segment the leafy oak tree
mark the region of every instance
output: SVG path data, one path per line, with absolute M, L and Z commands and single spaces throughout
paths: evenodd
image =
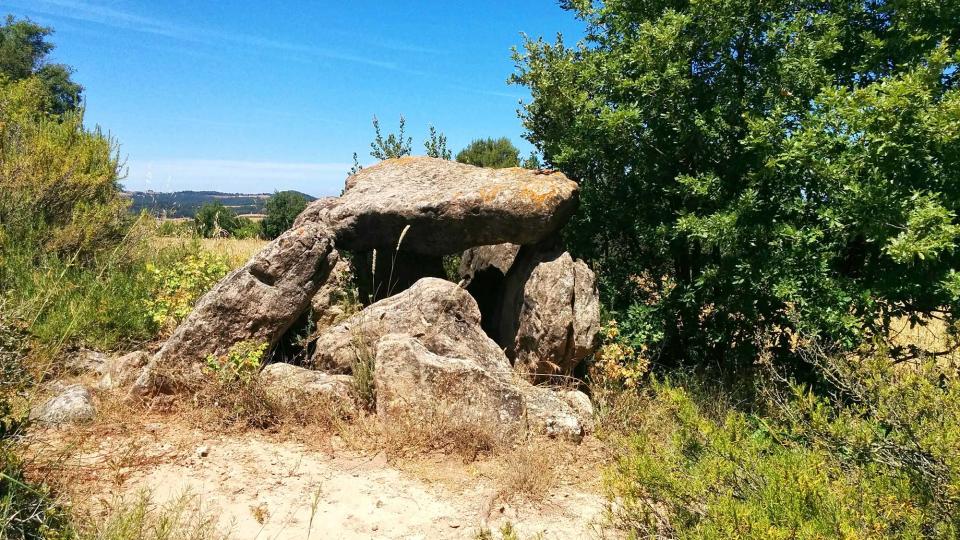
M 456 161 L 482 167 L 500 168 L 515 167 L 519 165 L 519 151 L 507 137 L 496 139 L 490 138 L 473 140 L 469 145 L 457 154 Z
M 28 19 L 18 20 L 11 15 L 7 15 L 5 22 L 0 28 L 0 78 L 4 78 L 9 82 L 21 81 L 32 77 L 38 81 L 45 94 L 44 107 L 46 112 L 59 115 L 79 107 L 83 88 L 71 79 L 72 69 L 66 65 L 48 62 L 48 56 L 55 46 L 46 39 L 53 32 L 51 28 L 38 25 Z
M 666 363 L 685 359 L 721 365 L 754 358 L 761 347 L 784 359 L 800 337 L 817 337 L 847 348 L 888 337 L 891 320 L 902 316 L 919 325 L 933 316 L 953 328 L 960 303 L 960 225 L 960 94 L 957 89 L 960 34 L 960 2 L 845 0 L 827 3 L 790 0 L 755 2 L 651 0 L 566 1 L 563 5 L 585 23 L 586 39 L 575 45 L 530 38 L 515 54 L 517 69 L 512 81 L 530 88 L 533 100 L 520 111 L 529 138 L 549 165 L 580 182 L 581 209 L 566 231 L 572 249 L 600 269 L 603 295 L 637 345 Z M 899 358 L 920 354 L 915 348 L 893 347 Z
M 291 227 L 296 218 L 306 206 L 307 202 L 303 195 L 292 191 L 275 192 L 266 202 L 265 209 L 266 215 L 261 224 L 262 235 L 268 239 L 274 239 Z
M 194 217 L 194 225 L 198 235 L 204 238 L 216 237 L 226 233 L 227 235 L 234 236 L 241 229 L 242 223 L 236 214 L 220 202 L 206 203 L 197 211 Z

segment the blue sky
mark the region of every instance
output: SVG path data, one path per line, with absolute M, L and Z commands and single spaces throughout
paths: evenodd
M 419 154 L 430 123 L 446 134 L 454 153 L 476 137 L 507 136 L 526 154 L 531 147 L 521 139 L 522 127 L 516 113 L 518 101 L 529 96 L 523 88 L 505 84 L 514 69 L 509 47 L 521 44 L 521 33 L 552 38 L 559 31 L 571 42 L 580 37 L 581 25 L 554 0 L 470 2 L 418 1 L 288 2 L 238 1 L 0 0 L 0 11 L 55 27 L 53 60 L 74 66 L 76 80 L 86 87 L 87 125 L 99 125 L 115 137 L 128 164 L 127 189 L 170 191 L 187 189 L 250 192 L 296 189 L 315 195 L 339 194 L 354 151 L 368 164 L 374 113 L 386 130 L 394 130 L 402 113 Z

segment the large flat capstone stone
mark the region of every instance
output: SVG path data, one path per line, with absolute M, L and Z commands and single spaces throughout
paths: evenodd
M 297 224 L 320 222 L 327 224 L 334 232 L 336 245 L 339 250 L 364 251 L 396 247 L 404 230 L 401 250 L 430 255 L 454 254 L 475 246 L 505 243 L 534 244 L 556 231 L 569 219 L 577 204 L 578 185 L 559 172 L 530 170 L 519 168 L 496 169 L 482 168 L 447 160 L 425 157 L 404 157 L 385 161 L 366 168 L 349 178 L 343 196 L 316 200 L 298 217 Z

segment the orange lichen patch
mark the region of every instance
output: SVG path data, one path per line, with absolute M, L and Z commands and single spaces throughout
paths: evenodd
M 556 182 L 537 179 L 514 184 L 510 183 L 502 183 L 482 188 L 478 192 L 482 203 L 491 203 L 507 191 L 511 196 L 538 209 L 547 209 L 549 205 L 554 204 L 565 195 L 561 187 L 572 187 L 570 186 L 562 186 Z

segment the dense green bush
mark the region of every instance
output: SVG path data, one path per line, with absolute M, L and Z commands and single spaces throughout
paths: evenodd
M 960 72 L 960 2 L 846 0 L 819 4 L 790 0 L 776 3 L 715 1 L 616 1 L 565 3 L 586 25 L 586 40 L 574 47 L 532 39 L 517 53 L 515 82 L 529 87 L 533 98 L 521 112 L 530 140 L 543 154 L 548 166 L 558 168 L 580 182 L 580 211 L 565 231 L 573 251 L 591 260 L 600 272 L 604 301 L 622 315 L 633 305 L 632 322 L 662 362 L 749 363 L 764 343 L 783 356 L 791 355 L 790 340 L 798 331 L 852 347 L 886 337 L 891 319 L 922 316 L 942 309 L 951 325 L 960 297 L 957 211 L 960 207 Z
M 227 274 L 230 268 L 224 257 L 204 252 L 190 253 L 178 260 L 168 260 L 165 265 L 147 264 L 147 271 L 150 276 L 150 291 L 143 303 L 147 314 L 156 327 L 164 331 L 172 331 L 191 311 L 198 298 Z
M 307 204 L 306 200 L 301 194 L 291 191 L 275 192 L 268 200 L 265 206 L 266 215 L 261 224 L 262 234 L 266 239 L 274 239 L 290 228 L 298 215 L 303 211 Z
M 817 368 L 828 374 L 834 399 L 828 399 L 779 376 L 772 376 L 760 387 L 760 399 L 748 405 L 689 377 L 658 382 L 645 389 L 627 451 L 608 479 L 611 492 L 623 501 L 612 516 L 616 524 L 643 538 L 754 538 L 758 539 L 869 538 L 955 538 L 960 531 L 960 383 L 956 371 L 939 368 L 933 363 L 895 366 L 882 354 L 862 362 L 817 355 Z
M 507 137 L 496 139 L 490 138 L 474 140 L 456 155 L 456 161 L 462 163 L 483 167 L 500 168 L 515 167 L 520 164 L 519 151 Z
M 241 227 L 241 222 L 234 212 L 219 202 L 204 204 L 196 213 L 194 217 L 194 225 L 196 233 L 203 238 L 209 238 L 223 236 L 233 236 Z

